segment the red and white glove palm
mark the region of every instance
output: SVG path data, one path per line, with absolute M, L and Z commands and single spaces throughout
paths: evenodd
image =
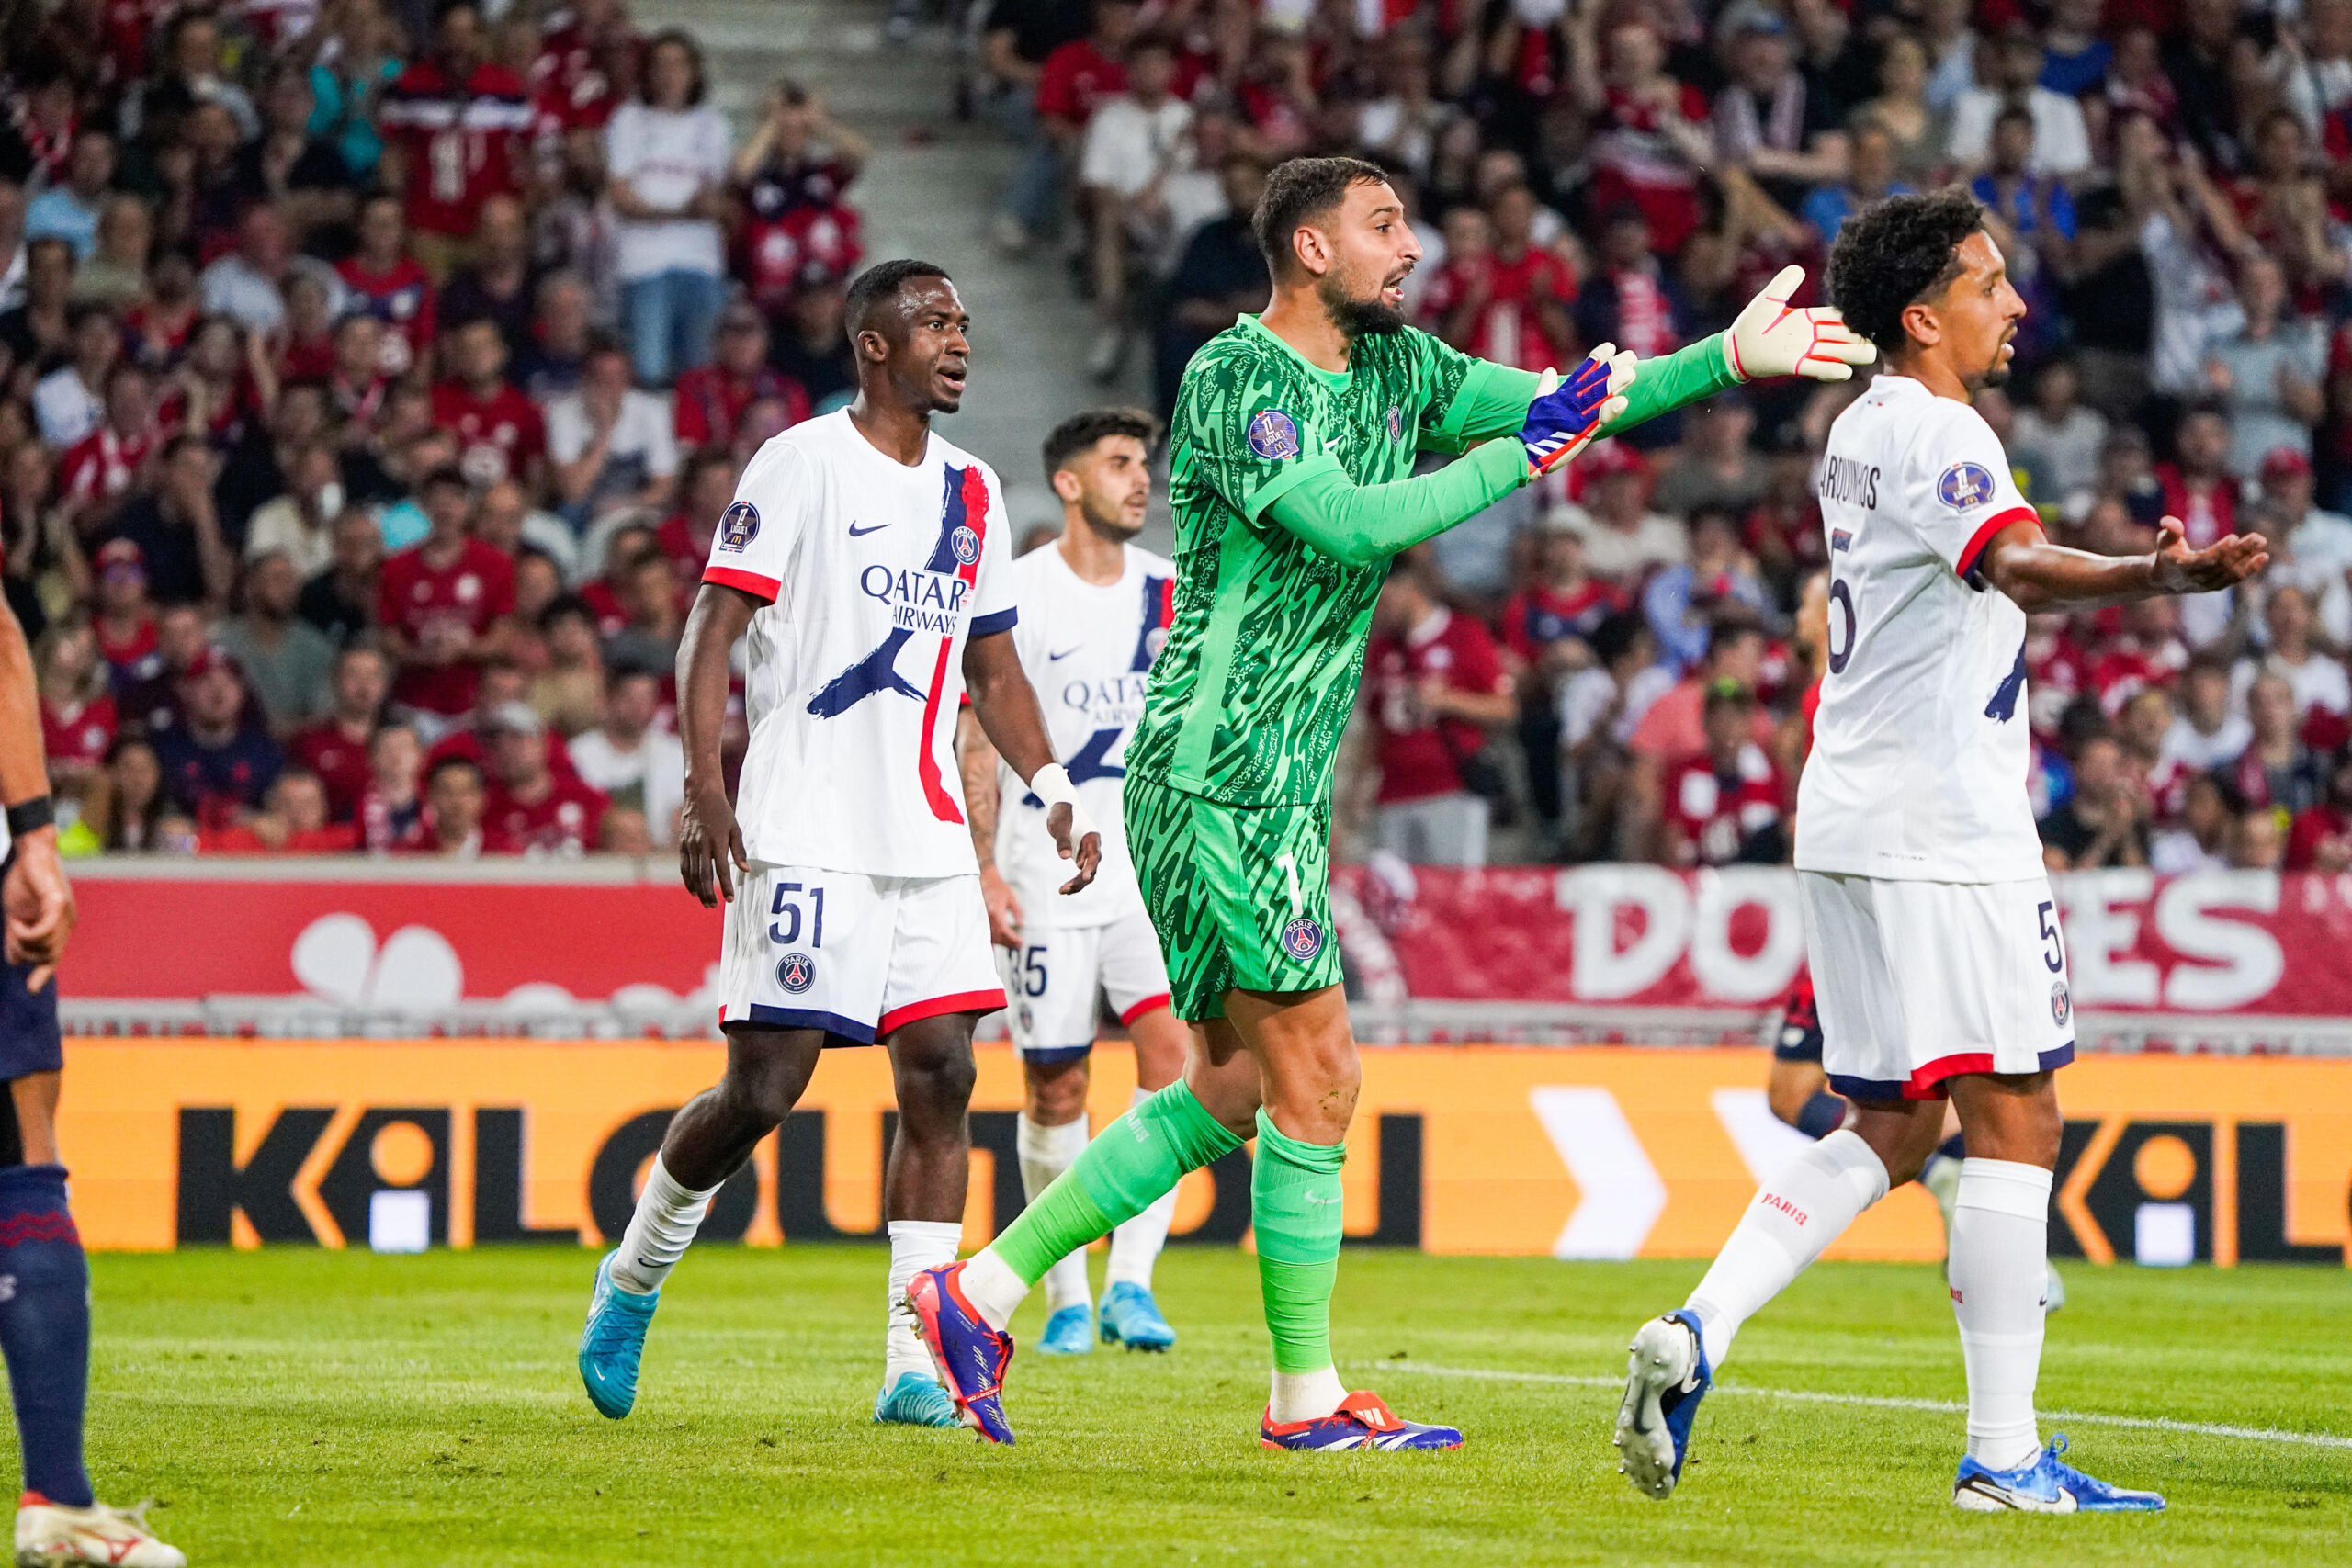
M 1872 363 L 1878 355 L 1875 346 L 1849 329 L 1838 309 L 1826 307 L 1793 308 L 1787 302 L 1804 280 L 1804 268 L 1793 265 L 1786 267 L 1742 310 L 1724 337 L 1728 366 L 1743 381 L 1793 375 L 1826 382 L 1850 380 L 1856 367 Z

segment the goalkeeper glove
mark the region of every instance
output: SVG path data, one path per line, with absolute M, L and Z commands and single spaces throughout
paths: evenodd
M 1623 394 L 1635 377 L 1635 355 L 1604 343 L 1573 370 L 1565 382 L 1550 368 L 1544 373 L 1519 436 L 1526 451 L 1529 479 L 1540 477 L 1571 459 L 1588 445 L 1600 425 L 1623 413 L 1628 401 Z
M 1825 307 L 1794 309 L 1787 302 L 1804 280 L 1804 269 L 1792 265 L 1782 269 L 1767 288 L 1747 304 L 1724 336 L 1728 367 L 1742 380 L 1794 375 L 1820 381 L 1843 381 L 1852 378 L 1854 367 L 1871 363 L 1878 355 L 1875 346 L 1851 331 L 1837 309 Z

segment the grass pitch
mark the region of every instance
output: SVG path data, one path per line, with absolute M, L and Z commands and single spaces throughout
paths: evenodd
M 1949 1305 L 1932 1268 L 1822 1264 L 1744 1332 L 1672 1502 L 1645 1502 L 1615 1472 L 1610 1430 L 1630 1330 L 1685 1294 L 1698 1262 L 1585 1265 L 1350 1251 L 1334 1313 L 1343 1374 L 1415 1416 L 1459 1423 L 1469 1442 L 1458 1454 L 1274 1455 L 1255 1447 L 1266 1365 L 1252 1259 L 1228 1251 L 1176 1247 L 1160 1266 L 1159 1297 L 1182 1337 L 1171 1355 L 1018 1356 L 1006 1400 L 1019 1446 L 988 1450 L 963 1434 L 875 1427 L 885 1258 L 877 1248 L 801 1247 L 769 1252 L 700 1248 L 679 1269 L 654 1325 L 635 1415 L 607 1423 L 587 1405 L 571 1364 L 594 1256 L 552 1247 L 396 1258 L 293 1251 L 97 1257 L 91 1458 L 102 1496 L 165 1498 L 156 1523 L 198 1564 L 496 1564 L 836 1562 L 1443 1562 L 2252 1564 L 2352 1561 L 2352 1277 L 2328 1269 L 2069 1270 L 2072 1303 L 2052 1320 L 2040 1392 L 2046 1409 L 2338 1436 L 2334 1446 L 2075 1421 L 2073 1455 L 2096 1475 L 2167 1492 L 2169 1514 L 2061 1518 L 1960 1515 L 1947 1501 L 1963 1425 L 1952 1411 L 1766 1397 L 1747 1390 L 1956 1402 L 1963 1382 Z M 1043 1317 L 1034 1299 L 1013 1328 L 1025 1346 Z

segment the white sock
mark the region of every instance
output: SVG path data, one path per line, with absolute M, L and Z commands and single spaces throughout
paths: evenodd
M 1302 1374 L 1272 1372 L 1268 1412 L 1272 1422 L 1282 1424 L 1319 1418 L 1333 1414 L 1349 1392 L 1337 1375 L 1336 1369 L 1328 1367 L 1318 1371 Z
M 1878 1156 L 1857 1133 L 1842 1128 L 1804 1149 L 1764 1184 L 1686 1304 L 1702 1320 L 1702 1346 L 1711 1366 L 1720 1370 L 1735 1335 L 1747 1319 L 1786 1287 L 1862 1213 L 1888 1192 L 1888 1173 Z
M 1113 1232 L 1105 1284 L 1129 1282 L 1149 1291 L 1155 1263 L 1165 1245 L 1175 1212 L 1177 1197 L 1173 1188 Z M 1153 1093 L 1138 1088 L 1134 1093 L 1133 1103 L 1139 1105 Z
M 1951 1233 L 1949 1284 L 1963 1352 L 1968 1389 L 1968 1452 L 1995 1470 L 2009 1470 L 2031 1461 L 2040 1449 L 2033 1399 L 2044 1335 L 2047 1222 L 2052 1172 L 2019 1162 L 1971 1157 L 1963 1161 Z
M 906 1289 L 917 1272 L 954 1261 L 961 1241 L 961 1223 L 890 1220 L 887 1225 L 890 1244 L 884 1387 L 892 1386 L 902 1373 L 914 1372 L 930 1379 L 936 1371 L 920 1336 L 913 1313 L 905 1303 Z
M 1034 1203 L 1047 1187 L 1076 1161 L 1089 1140 L 1089 1125 L 1085 1117 L 1059 1125 L 1036 1124 L 1024 1111 L 1016 1120 L 1016 1145 L 1025 1198 Z M 1091 1305 L 1085 1251 L 1082 1247 L 1064 1257 L 1049 1269 L 1042 1280 L 1049 1314 L 1071 1305 Z
M 967 1260 L 960 1276 L 960 1287 L 967 1302 L 990 1327 L 1003 1332 L 1030 1288 L 1009 1265 L 1004 1263 L 991 1246 Z
M 633 1293 L 650 1293 L 659 1290 L 697 1233 L 718 1188 L 695 1192 L 673 1179 L 657 1152 L 633 1214 L 617 1248 L 610 1274 L 616 1287 Z

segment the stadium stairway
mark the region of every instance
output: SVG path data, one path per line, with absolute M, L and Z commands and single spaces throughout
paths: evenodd
M 963 412 L 940 421 L 943 434 L 989 461 L 1001 474 L 1016 526 L 1059 519 L 1059 507 L 1037 469 L 1039 443 L 1053 422 L 1107 396 L 1086 378 L 1081 364 L 1091 334 L 1091 315 L 1047 259 L 1002 257 L 982 237 L 996 198 L 1012 175 L 1015 151 L 983 122 L 956 119 L 956 89 L 965 67 L 956 37 L 944 22 L 933 19 L 903 45 L 885 39 L 883 0 L 640 0 L 631 9 L 642 31 L 675 25 L 691 29 L 704 45 L 714 102 L 728 114 L 740 143 L 755 123 L 773 81 L 787 74 L 822 94 L 838 116 L 873 139 L 876 153 L 852 196 L 863 213 L 868 260 L 911 254 L 935 261 L 954 274 L 975 321 L 974 378 Z M 1142 542 L 1164 551 L 1167 538 L 1163 504 Z M 1128 399 L 1143 396 L 1142 372 L 1131 365 Z

